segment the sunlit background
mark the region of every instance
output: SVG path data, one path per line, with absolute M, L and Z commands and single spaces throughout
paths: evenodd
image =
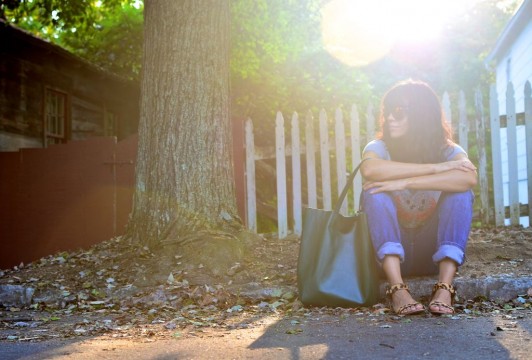
M 347 65 L 354 66 L 362 66 L 373 62 L 387 55 L 395 44 L 399 42 L 421 45 L 435 40 L 445 31 L 445 26 L 448 21 L 465 13 L 466 10 L 480 0 L 371 0 L 333 0 L 322 7 L 322 39 L 325 47 L 330 54 Z

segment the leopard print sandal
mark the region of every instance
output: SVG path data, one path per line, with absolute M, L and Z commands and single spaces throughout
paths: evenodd
M 397 309 L 393 305 L 393 301 L 392 297 L 394 293 L 400 290 L 406 290 L 410 294 L 409 286 L 403 283 L 398 283 L 398 284 L 387 286 L 386 290 L 386 294 L 389 298 L 391 303 L 391 307 L 394 312 L 398 315 L 412 315 L 421 313 L 425 311 L 425 307 L 423 305 L 422 309 L 415 310 L 409 311 L 405 311 L 410 307 L 414 307 L 421 304 L 418 302 L 411 303 L 404 305 Z
M 451 296 L 451 305 L 435 300 L 431 300 L 429 304 L 429 311 L 433 314 L 437 315 L 441 315 L 454 314 L 455 312 L 454 307 L 453 307 L 456 295 L 456 289 L 450 284 L 443 282 L 437 282 L 433 287 L 431 299 L 433 299 L 437 291 L 441 289 L 449 292 Z M 444 308 L 452 312 L 447 312 L 439 310 L 432 310 L 431 307 L 436 306 Z

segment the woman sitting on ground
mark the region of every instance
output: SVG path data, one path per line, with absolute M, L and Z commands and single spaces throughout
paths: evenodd
M 476 167 L 470 162 L 465 151 L 458 145 L 452 142 L 451 132 L 444 119 L 442 108 L 436 93 L 425 83 L 410 80 L 396 84 L 384 96 L 381 107 L 381 132 L 376 139 L 367 144 L 364 150 L 361 171 L 364 178 L 363 206 L 368 218 L 368 223 L 375 251 L 389 284 L 387 295 L 391 297 L 393 311 L 400 315 L 409 315 L 425 311 L 424 305 L 414 301 L 402 276 L 439 274 L 438 281 L 433 288 L 429 311 L 435 314 L 452 314 L 455 290 L 452 284 L 457 269 L 463 262 L 472 219 L 474 194 L 471 190 L 477 183 Z

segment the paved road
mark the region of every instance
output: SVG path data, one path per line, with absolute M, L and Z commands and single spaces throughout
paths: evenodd
M 6 360 L 17 359 L 218 359 L 481 359 L 530 359 L 532 352 L 532 316 L 528 311 L 523 318 L 512 318 L 501 315 L 459 319 L 431 317 L 413 317 L 400 319 L 396 322 L 382 322 L 376 317 L 320 315 L 298 320 L 269 317 L 254 320 L 249 328 L 236 330 L 206 329 L 201 332 L 179 334 L 173 339 L 159 340 L 147 338 L 134 340 L 102 338 L 86 338 L 64 341 L 49 341 L 37 343 L 11 342 L 0 342 L 0 359 Z

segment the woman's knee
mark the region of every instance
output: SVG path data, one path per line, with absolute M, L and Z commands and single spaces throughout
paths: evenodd
M 393 200 L 389 194 L 387 193 L 372 193 L 368 190 L 363 191 L 363 200 L 364 204 L 375 206 L 386 206 L 393 205 Z
M 440 201 L 439 208 L 440 219 L 443 217 L 462 217 L 465 219 L 472 217 L 473 209 L 474 195 L 472 191 L 465 191 L 467 192 L 451 193 L 443 193 Z
M 450 203 L 456 203 L 464 205 L 472 205 L 474 200 L 474 193 L 470 190 L 463 192 L 451 192 L 443 193 L 442 195 L 443 199 L 441 199 L 445 202 Z

